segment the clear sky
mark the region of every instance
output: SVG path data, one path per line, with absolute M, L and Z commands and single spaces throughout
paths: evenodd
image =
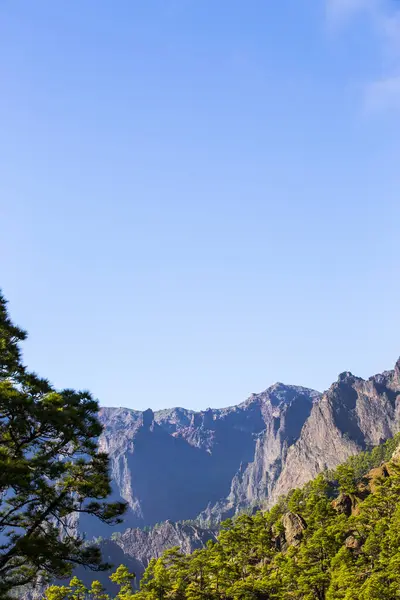
M 392 366 L 400 354 L 400 15 L 397 2 L 373 0 L 193 0 L 2 0 L 0 7 L 0 270 L 0 284 L 9 299 L 13 318 L 31 333 L 24 352 L 28 365 L 61 387 L 89 388 L 104 405 L 122 405 L 140 409 L 179 405 L 197 409 L 234 404 L 278 381 L 324 389 L 345 369 L 365 377 Z

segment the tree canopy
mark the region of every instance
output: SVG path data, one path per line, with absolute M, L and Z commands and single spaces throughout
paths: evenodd
M 353 457 L 332 472 L 325 472 L 301 489 L 293 490 L 268 511 L 259 512 L 252 516 L 244 514 L 224 522 L 216 542 L 210 541 L 204 549 L 196 550 L 192 555 L 184 555 L 177 547 L 167 550 L 160 558 L 151 560 L 137 591 L 133 595 L 129 588 L 117 595 L 117 600 L 263 600 L 398 600 L 400 594 L 400 463 L 388 461 L 400 441 L 400 435 L 381 446 Z M 68 595 L 68 590 L 62 595 L 45 596 L 46 600 L 68 600 L 77 596 Z M 81 600 L 92 600 L 97 597 L 88 588 Z M 112 600 L 103 590 L 104 600 Z
M 93 581 L 89 589 L 77 577 L 73 577 L 68 585 L 58 586 L 49 586 L 46 591 L 44 596 L 44 600 L 110 600 L 110 596 L 106 593 L 104 588 L 98 580 Z M 133 600 L 133 590 L 132 583 L 135 577 L 124 565 L 120 565 L 110 577 L 111 581 L 120 588 L 115 600 Z
M 106 499 L 111 491 L 107 455 L 97 451 L 97 439 L 103 429 L 97 419 L 98 405 L 89 392 L 69 389 L 58 391 L 46 380 L 29 371 L 22 363 L 20 343 L 26 339 L 26 332 L 15 325 L 8 314 L 6 299 L 0 294 L 0 598 L 6 598 L 10 590 L 33 581 L 39 574 L 45 577 L 61 577 L 70 574 L 74 565 L 85 565 L 95 570 L 106 568 L 102 563 L 99 548 L 88 544 L 75 530 L 76 517 L 81 513 L 91 514 L 109 525 L 119 521 L 126 507 L 122 502 L 108 503 Z

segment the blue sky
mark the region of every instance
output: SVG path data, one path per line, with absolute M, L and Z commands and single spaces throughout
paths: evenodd
M 141 409 L 179 405 L 196 409 L 233 404 L 277 381 L 325 389 L 343 369 L 364 376 L 392 367 L 400 352 L 399 224 L 400 220 L 400 13 L 397 4 L 378 0 L 250 0 L 144 0 L 4 1 L 0 4 L 0 80 L 1 284 L 14 319 L 31 333 L 23 354 L 28 365 L 61 387 L 89 388 L 104 405 L 123 405 Z

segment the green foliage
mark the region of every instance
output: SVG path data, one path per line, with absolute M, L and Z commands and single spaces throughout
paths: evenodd
M 110 596 L 105 592 L 104 588 L 98 580 L 93 581 L 90 588 L 85 587 L 82 581 L 73 576 L 68 586 L 51 586 L 47 588 L 43 600 L 111 600 Z M 119 586 L 120 589 L 115 600 L 133 600 L 132 582 L 135 577 L 124 565 L 120 565 L 114 573 L 110 577 L 111 581 Z
M 244 514 L 233 520 L 224 521 L 217 543 L 209 542 L 205 550 L 199 550 L 187 557 L 181 555 L 177 549 L 168 550 L 160 559 L 151 561 L 141 583 L 140 600 L 163 600 L 169 598 L 196 600 L 210 599 L 277 600 L 295 599 L 300 600 L 393 600 L 400 597 L 400 504 L 400 468 L 392 464 L 389 478 L 376 482 L 377 489 L 365 498 L 360 498 L 357 514 L 348 517 L 333 508 L 332 501 L 340 493 L 359 493 L 358 487 L 368 471 L 390 457 L 400 440 L 399 436 L 378 448 L 353 458 L 333 472 L 322 474 L 302 489 L 294 490 L 269 511 L 251 516 Z M 301 543 L 289 546 L 285 543 L 283 517 L 289 511 L 302 517 L 306 525 Z M 351 535 L 355 542 L 346 546 L 346 541 Z
M 5 298 L 0 293 L 0 598 L 6 598 L 9 591 L 32 581 L 39 573 L 53 577 L 69 575 L 73 565 L 83 565 L 95 569 L 103 568 L 99 549 L 70 534 L 69 518 L 72 513 L 88 513 L 111 525 L 118 520 L 126 507 L 121 503 L 110 504 L 105 501 L 111 490 L 108 469 L 108 456 L 97 452 L 96 440 L 101 432 L 101 426 L 97 419 L 98 405 L 89 392 L 78 392 L 68 389 L 57 392 L 47 380 L 27 371 L 21 360 L 20 342 L 26 338 L 26 333 L 13 324 L 8 314 Z M 80 599 L 77 588 L 71 598 Z
M 388 460 L 400 441 L 400 435 L 379 447 L 351 458 L 334 471 L 320 475 L 301 489 L 292 490 L 286 497 L 282 497 L 270 511 L 259 512 L 253 516 L 245 514 L 222 523 L 218 540 L 188 556 L 183 555 L 177 547 L 167 550 L 160 558 L 151 560 L 141 582 L 140 591 L 132 592 L 130 575 L 126 568 L 120 566 L 111 579 L 120 585 L 119 600 L 268 600 L 399 600 L 400 594 L 400 465 L 391 463 L 386 468 L 389 476 L 378 477 L 369 488 L 366 473 Z M 289 546 L 285 538 L 288 514 L 294 515 L 304 526 L 301 539 Z M 334 508 L 332 501 L 347 493 L 357 499 L 356 508 L 350 516 Z M 61 587 L 45 600 L 70 600 L 69 588 Z M 96 598 L 88 590 L 84 600 Z M 80 589 L 75 582 L 76 594 Z
M 362 480 L 364 476 L 368 471 L 384 462 L 388 461 L 400 442 L 400 434 L 390 439 L 385 443 L 375 447 L 371 451 L 362 452 L 349 458 L 344 464 L 339 466 L 334 472 L 328 474 L 327 476 L 337 480 L 340 490 L 346 493 L 352 493 L 356 491 L 358 485 Z
M 133 593 L 132 588 L 132 581 L 135 577 L 135 574 L 130 573 L 126 566 L 120 565 L 114 573 L 110 577 L 111 581 L 112 581 L 120 586 L 120 591 L 117 596 L 118 600 L 129 600 Z
M 167 550 L 160 558 L 151 560 L 141 582 L 140 591 L 133 591 L 133 576 L 123 564 L 109 578 L 120 588 L 115 600 L 298 600 L 400 600 L 400 464 L 390 463 L 375 471 L 373 484 L 365 477 L 369 471 L 388 461 L 400 441 L 399 435 L 381 446 L 353 457 L 333 471 L 321 474 L 301 489 L 293 490 L 269 511 L 241 515 L 222 523 L 218 540 L 186 557 L 177 547 Z M 99 547 L 71 535 L 68 524 L 71 513 L 82 512 L 96 516 L 106 523 L 113 523 L 125 509 L 122 504 L 108 504 L 105 500 L 110 491 L 107 455 L 97 453 L 96 439 L 102 430 L 96 418 L 98 406 L 88 392 L 57 391 L 46 381 L 26 371 L 22 364 L 19 344 L 26 336 L 8 317 L 5 300 L 0 297 L 0 599 L 15 587 L 29 582 L 39 573 L 55 577 L 67 576 L 75 564 L 102 569 Z M 97 580 L 89 589 L 75 576 L 68 585 L 48 587 L 43 600 L 112 600 Z M 290 535 L 290 528 L 297 528 L 294 535 Z

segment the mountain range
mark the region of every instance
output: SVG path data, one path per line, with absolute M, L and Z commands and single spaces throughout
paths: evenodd
M 196 412 L 182 408 L 176 408 L 154 412 L 149 409 L 143 412 L 122 408 L 102 408 L 99 416 L 104 428 L 99 447 L 110 455 L 114 496 L 127 501 L 129 508 L 123 528 L 141 528 L 168 520 L 177 521 L 191 520 L 213 526 L 222 519 L 253 507 L 270 505 L 282 494 L 307 482 L 324 469 L 333 468 L 353 454 L 381 443 L 399 431 L 400 404 L 400 358 L 393 369 L 365 380 L 348 372 L 342 373 L 324 394 L 306 388 L 278 383 L 259 394 L 253 394 L 243 403 L 233 407 Z M 88 535 L 99 533 L 98 523 L 94 532 L 88 522 L 85 529 Z
M 186 554 L 204 546 L 209 539 L 214 539 L 220 521 L 241 512 L 271 507 L 281 495 L 308 482 L 323 470 L 334 468 L 351 456 L 380 444 L 400 431 L 400 358 L 392 370 L 364 379 L 344 371 L 323 395 L 315 390 L 278 383 L 259 394 L 252 394 L 245 402 L 233 407 L 196 412 L 181 407 L 153 412 L 150 408 L 142 412 L 124 408 L 102 408 L 99 416 L 104 428 L 98 447 L 109 454 L 114 498 L 128 502 L 128 511 L 120 528 L 111 532 L 108 527 L 86 515 L 78 521 L 77 528 L 89 539 L 97 538 L 105 560 L 115 564 L 124 563 L 140 577 L 152 557 L 159 557 L 165 549 L 178 545 Z M 106 572 L 101 578 L 109 591 L 113 591 Z M 91 574 L 77 572 L 86 581 Z

